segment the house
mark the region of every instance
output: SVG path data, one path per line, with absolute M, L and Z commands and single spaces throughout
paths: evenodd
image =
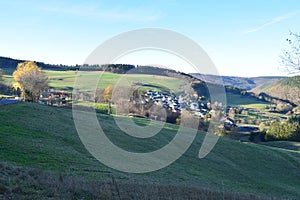
M 189 104 L 185 101 L 184 101 L 180 102 L 181 111 L 182 110 L 186 110 L 188 105 Z
M 39 102 L 40 104 L 44 104 L 53 106 L 55 105 L 60 106 L 64 106 L 71 102 L 72 98 L 71 99 L 71 94 L 66 92 L 60 91 L 44 91 L 40 93 Z
M 190 109 L 193 110 L 198 110 L 199 108 L 199 107 L 198 103 L 194 103 L 196 102 L 190 104 Z
M 233 127 L 236 127 L 235 121 L 232 119 L 228 117 L 227 116 L 223 123 L 225 130 L 232 130 Z

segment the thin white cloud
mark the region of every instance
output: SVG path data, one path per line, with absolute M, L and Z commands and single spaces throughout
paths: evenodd
M 161 16 L 161 12 L 160 11 L 156 11 L 150 10 L 144 8 L 128 9 L 124 8 L 102 9 L 92 6 L 83 6 L 63 7 L 59 6 L 61 7 L 47 7 L 43 8 L 44 11 L 64 14 L 77 16 L 84 17 L 89 17 L 101 19 L 110 21 L 125 22 L 150 22 L 159 20 Z
M 247 34 L 257 32 L 267 27 L 280 22 L 291 18 L 295 16 L 300 14 L 300 10 L 296 10 L 298 11 L 291 12 L 283 15 L 281 15 L 272 19 L 268 22 L 264 23 L 264 24 L 259 26 L 255 28 L 250 29 L 242 32 L 242 34 Z

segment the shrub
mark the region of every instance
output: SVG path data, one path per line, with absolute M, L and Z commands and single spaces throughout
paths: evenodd
M 180 125 L 181 123 L 181 118 L 179 117 L 177 118 L 176 119 L 176 125 Z
M 251 142 L 256 142 L 254 143 L 258 142 L 262 142 L 261 141 L 265 142 L 265 138 L 266 132 L 264 131 L 262 132 L 255 132 L 251 133 L 249 139 Z
M 95 108 L 96 112 L 102 113 L 103 114 L 107 114 L 108 113 L 108 109 L 109 105 L 107 104 L 99 103 L 95 103 Z
M 260 132 L 264 132 L 266 128 L 266 126 L 262 121 L 259 125 L 259 130 Z

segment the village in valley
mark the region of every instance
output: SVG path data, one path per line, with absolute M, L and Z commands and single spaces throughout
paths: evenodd
M 277 107 L 288 103 L 277 100 L 273 101 L 273 98 L 246 92 L 237 88 L 227 89 L 227 95 L 241 99 L 241 105 L 244 100 L 252 99 L 253 103 L 259 105 L 259 108 L 253 107 L 246 107 L 233 104 L 223 105 L 218 102 L 209 102 L 209 96 L 201 96 L 207 87 L 200 87 L 203 89 L 194 90 L 188 93 L 180 91 L 175 92 L 164 92 L 148 87 L 144 87 L 142 91 L 136 92 L 128 99 L 124 98 L 118 94 L 112 99 L 113 87 L 109 85 L 104 89 L 97 91 L 94 97 L 88 93 L 76 94 L 69 90 L 55 90 L 55 88 L 49 88 L 38 93 L 38 103 L 51 106 L 71 108 L 73 103 L 79 104 L 84 107 L 90 107 L 94 102 L 96 112 L 107 114 L 124 115 L 128 116 L 143 117 L 158 121 L 164 121 L 175 124 L 180 124 L 180 117 L 182 112 L 189 112 L 200 120 L 199 130 L 207 130 L 207 125 L 202 125 L 209 123 L 212 117 L 218 117 L 220 125 L 216 131 L 218 135 L 241 141 L 256 141 L 261 141 L 260 136 L 256 134 L 265 127 L 269 126 L 274 121 L 280 121 L 287 118 L 287 116 L 276 111 Z M 12 98 L 2 98 L 2 104 L 14 103 L 25 99 L 13 94 Z M 62 78 L 54 79 L 49 81 L 58 84 L 63 80 Z M 157 69 L 161 74 L 163 69 L 150 68 L 148 65 L 147 70 L 151 69 L 153 74 Z M 151 84 L 139 82 L 133 85 L 146 86 Z M 179 78 L 193 80 L 181 73 Z M 162 114 L 158 108 L 164 109 L 167 114 Z M 285 106 L 284 108 L 290 108 L 290 113 L 294 107 L 289 107 Z M 156 112 L 152 110 L 154 104 L 156 107 Z M 119 71 L 122 71 L 122 65 L 116 67 L 121 67 Z M 199 80 L 194 78 L 194 81 L 199 82 Z M 253 135 L 256 135 L 255 139 L 253 140 Z M 129 104 L 123 102 L 127 100 Z M 76 75 L 76 71 L 74 71 L 74 76 Z
M 0 200 L 124 200 L 280 200 L 300 200 L 300 4 L 298 0 L 275 1 L 181 1 L 177 0 L 135 1 L 70 1 L 14 1 L 2 0 L 0 4 L 1 31 L 0 38 Z
M 188 96 L 179 95 L 179 98 L 174 94 L 168 94 L 150 89 L 145 92 L 137 98 L 132 98 L 129 100 L 133 105 L 137 105 L 146 107 L 153 104 L 169 111 L 174 114 L 179 118 L 182 111 L 186 111 L 192 114 L 196 117 L 199 117 L 200 120 L 204 120 L 209 121 L 212 116 L 217 112 L 221 112 L 222 118 L 220 118 L 220 123 L 223 127 L 225 131 L 229 131 L 242 132 L 250 134 L 254 132 L 258 131 L 258 128 L 251 126 L 245 126 L 245 124 L 238 126 L 237 121 L 240 122 L 240 120 L 235 120 L 233 114 L 238 108 L 238 112 L 252 111 L 255 112 L 257 111 L 245 108 L 239 108 L 227 106 L 225 107 L 220 104 L 219 105 L 216 101 L 213 105 L 204 97 L 199 98 L 196 92 L 192 97 Z M 39 103 L 50 106 L 67 107 L 72 107 L 72 93 L 64 91 L 49 91 L 44 91 L 40 93 Z M 150 119 L 160 121 L 166 121 L 168 116 L 163 116 L 159 113 L 148 115 L 141 115 L 141 113 L 133 112 L 127 116 L 134 116 L 147 117 Z M 119 112 L 114 114 L 123 114 Z M 215 108 L 220 109 L 216 110 Z M 242 138 L 238 138 L 239 140 Z

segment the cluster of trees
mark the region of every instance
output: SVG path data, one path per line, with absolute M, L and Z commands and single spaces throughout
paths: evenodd
M 225 88 L 226 93 L 230 92 L 230 93 L 234 94 L 245 95 L 253 96 L 253 93 L 248 93 L 246 89 L 243 89 L 228 85 L 226 85 Z
M 287 78 L 286 78 L 283 80 L 281 82 L 280 88 L 276 90 L 277 96 L 281 97 L 282 98 L 287 99 L 291 102 L 295 104 L 300 104 L 300 76 L 295 76 Z
M 272 103 L 274 105 L 266 106 L 266 108 L 271 110 L 272 111 L 280 112 L 281 113 L 286 113 L 292 110 L 294 106 L 296 106 L 297 105 L 293 103 L 286 99 L 283 99 L 276 97 L 271 96 L 263 92 L 261 92 L 258 96 L 259 99 Z
M 290 77 L 281 81 L 281 85 L 284 86 L 296 87 L 300 87 L 300 76 L 292 76 L 294 77 Z
M 90 71 L 104 71 L 121 74 L 124 74 L 130 71 L 131 70 L 135 69 L 135 67 L 134 65 L 126 64 L 106 64 L 100 65 L 96 64 L 92 65 L 85 64 L 81 66 L 80 65 L 72 66 L 68 67 L 68 70 L 79 70 Z
M 286 121 L 288 122 L 272 122 L 270 126 L 266 132 L 265 138 L 267 141 L 274 140 L 285 140 L 300 141 L 300 126 L 298 122 L 292 122 Z
M 187 81 L 191 82 L 195 80 L 196 80 L 193 76 L 185 73 L 170 69 L 158 67 L 150 66 L 140 66 L 138 65 L 135 69 L 130 71 L 130 73 L 137 74 L 147 74 L 154 75 L 167 76 L 176 78 Z

